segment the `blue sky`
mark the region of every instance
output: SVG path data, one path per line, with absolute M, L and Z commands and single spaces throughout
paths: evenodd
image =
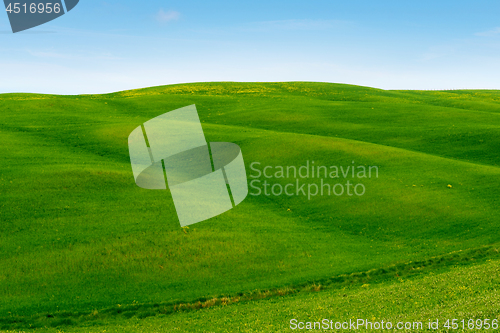
M 79 5 L 66 15 L 44 25 L 16 34 L 11 34 L 7 13 L 0 13 L 0 92 L 33 92 L 62 94 L 101 93 L 165 84 L 210 81 L 317 81 L 355 84 L 387 89 L 500 89 L 500 1 L 411 1 L 407 0 L 293 1 L 176 1 L 115 1 L 81 0 Z

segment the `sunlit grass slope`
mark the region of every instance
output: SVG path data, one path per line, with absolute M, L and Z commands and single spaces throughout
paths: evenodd
M 340 330 L 330 329 L 292 330 L 300 321 L 305 328 L 308 322 L 320 322 L 326 319 L 334 324 L 352 321 L 356 323 L 360 319 L 379 324 L 383 321 L 386 329 L 389 321 L 395 329 L 398 325 L 409 328 L 395 331 L 414 332 L 463 332 L 482 331 L 478 327 L 482 327 L 483 331 L 496 331 L 492 325 L 500 326 L 500 261 L 492 260 L 478 265 L 463 267 L 457 267 L 445 273 L 429 274 L 410 279 L 400 278 L 389 283 L 359 285 L 332 290 L 295 295 L 204 309 L 194 312 L 182 312 L 171 315 L 160 315 L 143 319 L 136 317 L 126 320 L 112 320 L 99 325 L 82 327 L 67 326 L 60 328 L 37 329 L 33 332 L 56 333 L 117 333 L 142 332 L 146 333 L 167 332 L 215 332 L 222 333 L 245 332 L 335 332 Z M 382 331 L 361 325 L 358 332 L 378 332 Z M 438 321 L 439 329 L 428 329 L 429 321 L 434 322 Z M 452 319 L 456 319 L 457 327 L 451 330 L 445 327 L 446 323 L 452 328 Z M 18 331 L 8 331 L 8 333 L 18 333 Z
M 89 311 L 123 304 L 191 301 L 200 298 L 289 285 L 360 271 L 499 242 L 500 150 L 500 91 L 453 91 L 449 92 L 389 91 L 347 85 L 312 83 L 201 83 L 158 87 L 105 95 L 61 96 L 26 94 L 3 94 L 0 99 L 0 319 L 12 315 L 27 316 L 39 313 Z M 255 174 L 249 166 L 254 162 L 274 166 L 300 166 L 310 161 L 327 166 L 378 165 L 380 177 L 360 180 L 367 188 L 363 196 L 278 196 L 251 196 L 227 213 L 181 230 L 169 191 L 144 190 L 135 185 L 129 161 L 127 138 L 132 130 L 147 120 L 171 110 L 196 103 L 207 140 L 234 142 L 241 147 L 248 175 Z M 284 185 L 296 179 L 271 179 L 273 183 Z M 343 177 L 330 183 L 346 183 Z

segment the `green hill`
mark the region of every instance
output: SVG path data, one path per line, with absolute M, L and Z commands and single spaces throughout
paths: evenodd
M 410 279 L 400 278 L 389 283 L 348 286 L 337 289 L 248 302 L 241 302 L 228 306 L 223 305 L 200 310 L 145 318 L 133 317 L 127 320 L 116 316 L 102 324 L 102 314 L 96 312 L 93 326 L 75 327 L 53 328 L 40 330 L 49 333 L 72 332 L 76 333 L 181 332 L 290 332 L 293 327 L 295 331 L 318 332 L 336 332 L 335 327 L 349 327 L 350 321 L 357 325 L 360 319 L 360 327 L 356 326 L 359 332 L 380 332 L 380 329 L 371 329 L 377 323 L 388 331 L 389 324 L 395 329 L 407 332 L 427 331 L 438 332 L 447 332 L 496 331 L 500 325 L 500 315 L 498 310 L 500 303 L 500 295 L 498 287 L 500 283 L 499 260 L 494 260 L 478 265 L 455 268 L 448 272 L 439 274 L 431 274 Z M 438 329 L 428 329 L 429 322 L 439 324 Z M 297 327 L 307 327 L 308 322 L 313 329 L 301 330 Z M 328 329 L 314 329 L 314 325 L 324 328 Z M 324 326 L 326 318 L 329 326 Z
M 166 86 L 102 95 L 61 96 L 28 94 L 0 94 L 0 328 L 30 327 L 34 317 L 64 313 L 73 318 L 93 310 L 138 304 L 151 307 L 291 286 L 428 258 L 466 249 L 473 251 L 499 243 L 500 149 L 500 91 L 388 91 L 348 85 L 300 82 L 296 83 L 204 83 Z M 280 195 L 250 195 L 239 206 L 224 214 L 181 230 L 169 191 L 143 190 L 134 184 L 126 140 L 133 129 L 153 117 L 190 104 L 196 104 L 207 140 L 233 142 L 240 145 L 250 182 L 257 173 L 250 167 L 281 166 L 302 166 L 314 162 L 315 166 L 377 166 L 379 177 L 324 179 L 332 184 L 363 183 L 365 195 Z M 258 180 L 283 187 L 297 179 L 277 178 L 267 179 L 263 175 Z M 320 184 L 321 178 L 299 179 L 306 184 Z

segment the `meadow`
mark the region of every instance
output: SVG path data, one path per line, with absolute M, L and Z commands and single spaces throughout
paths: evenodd
M 414 286 L 435 274 L 458 274 L 470 268 L 472 282 L 479 278 L 470 264 L 482 260 L 487 263 L 479 269 L 492 270 L 500 240 L 498 199 L 500 194 L 500 91 L 389 91 L 349 85 L 318 83 L 224 83 L 171 85 L 102 95 L 62 96 L 29 94 L 2 94 L 0 102 L 0 329 L 60 328 L 85 327 L 117 320 L 132 324 L 145 318 L 195 321 L 203 315 L 222 326 L 215 318 L 220 310 L 229 313 L 243 307 L 265 308 L 279 302 L 294 302 L 315 295 L 310 304 L 325 302 L 322 297 L 338 298 L 338 288 L 353 288 L 352 293 L 374 298 L 360 286 L 377 281 L 382 289 L 401 288 L 396 277 L 408 274 Z M 379 176 L 362 180 L 367 192 L 361 196 L 283 196 L 249 195 L 241 204 L 224 214 L 183 229 L 179 223 L 169 191 L 143 190 L 134 184 L 126 140 L 133 129 L 148 120 L 166 112 L 195 103 L 208 141 L 230 141 L 240 145 L 248 174 L 253 161 L 265 165 L 300 166 L 311 160 L 318 165 L 351 165 L 378 166 Z M 216 298 L 213 309 L 190 312 L 200 304 L 208 304 Z M 494 280 L 480 292 L 498 294 Z M 404 314 L 404 304 L 396 312 L 386 307 L 388 316 Z M 280 178 L 271 181 L 285 186 L 291 180 Z M 311 294 L 305 291 L 323 288 L 332 290 Z M 415 270 L 424 271 L 416 277 L 412 275 Z
M 500 320 L 498 312 L 500 297 L 498 286 L 500 282 L 499 260 L 488 260 L 471 266 L 455 267 L 446 272 L 429 272 L 413 278 L 400 277 L 395 280 L 376 284 L 368 283 L 344 286 L 340 288 L 316 292 L 312 291 L 288 296 L 279 296 L 268 299 L 237 303 L 230 305 L 221 305 L 199 310 L 172 314 L 160 314 L 142 319 L 136 316 L 129 319 L 118 317 L 102 320 L 103 314 L 95 314 L 94 322 L 86 322 L 84 326 L 69 326 L 21 331 L 52 333 L 71 332 L 75 333 L 182 332 L 291 332 L 295 331 L 318 332 L 336 332 L 335 325 L 362 320 L 373 323 L 383 323 L 387 329 L 389 322 L 397 331 L 408 332 L 461 332 L 482 331 L 493 331 Z M 301 323 L 330 321 L 334 323 L 333 328 L 302 330 L 296 328 L 294 319 Z M 362 332 L 381 332 L 362 325 L 356 330 Z M 429 330 L 429 322 L 439 324 Z

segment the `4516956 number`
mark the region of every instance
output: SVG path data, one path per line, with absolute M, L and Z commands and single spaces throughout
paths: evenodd
M 463 319 L 461 320 L 455 319 L 449 319 L 445 322 L 444 327 L 450 330 L 460 329 L 465 330 L 469 329 L 472 330 L 490 330 L 488 329 L 497 330 L 499 327 L 499 323 L 498 319 L 483 319 L 485 320 L 479 319 L 476 320 L 472 319 L 467 320 Z
M 44 13 L 48 14 L 55 13 L 57 14 L 61 12 L 61 7 L 60 3 L 37 3 L 39 4 L 33 3 L 29 4 L 25 3 L 10 3 L 5 10 L 10 14 L 12 13 L 17 14 L 21 13 L 28 14 L 26 13 L 36 14 L 36 13 L 40 14 Z

